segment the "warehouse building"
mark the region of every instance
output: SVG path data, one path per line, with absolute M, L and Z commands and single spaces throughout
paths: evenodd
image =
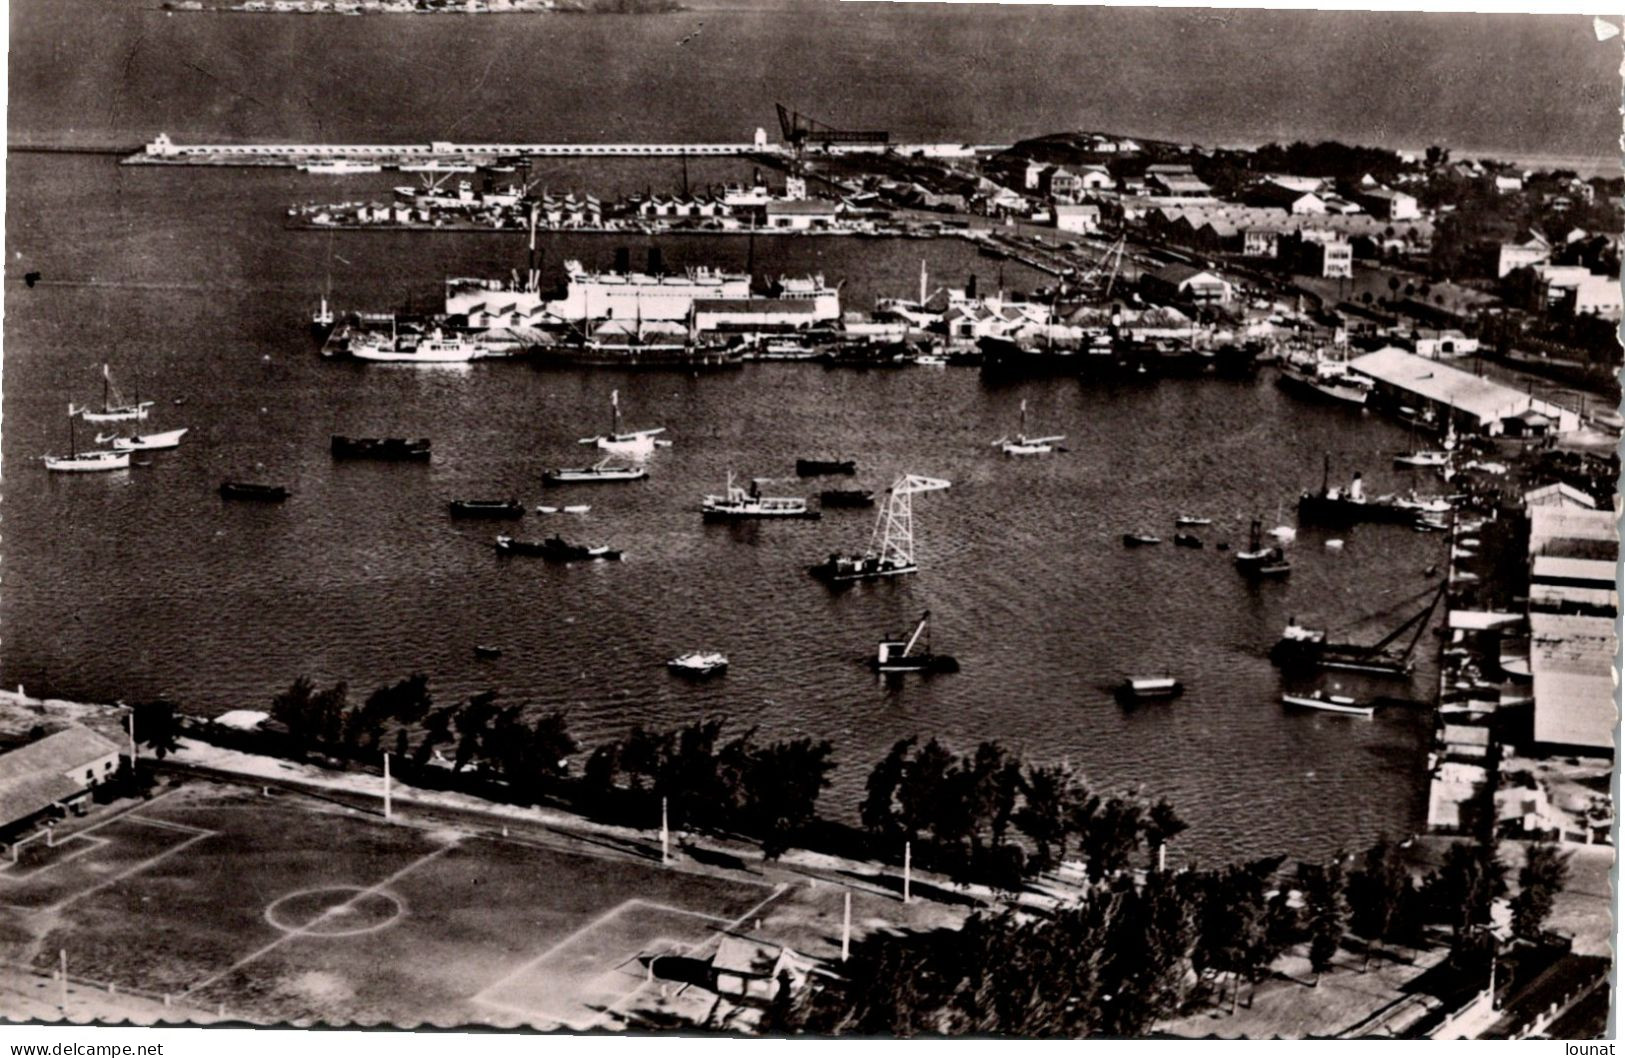
M 81 810 L 95 786 L 113 778 L 118 769 L 119 749 L 115 744 L 87 728 L 74 726 L 0 755 L 0 840 L 10 841 L 43 820 Z
M 1533 679 L 1534 741 L 1545 751 L 1588 756 L 1612 756 L 1616 721 L 1612 667 L 1616 639 L 1614 618 L 1530 613 L 1531 648 L 1530 668 Z
M 1373 381 L 1377 397 L 1393 406 L 1407 406 L 1423 413 L 1431 411 L 1435 421 L 1453 423 L 1458 432 L 1497 435 L 1512 432 L 1572 432 L 1580 427 L 1576 412 L 1537 398 L 1523 391 L 1391 346 L 1350 360 L 1349 369 Z

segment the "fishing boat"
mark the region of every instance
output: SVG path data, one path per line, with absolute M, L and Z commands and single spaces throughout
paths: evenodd
M 664 432 L 664 427 L 633 431 L 623 431 L 618 399 L 618 390 L 612 390 L 611 398 L 612 412 L 612 430 L 608 433 L 580 439 L 578 443 L 585 445 L 594 445 L 603 450 L 618 454 L 633 456 L 645 456 L 656 447 L 656 436 Z
M 1203 541 L 1194 534 L 1183 532 L 1174 534 L 1173 541 L 1176 546 L 1193 549 L 1199 549 L 1203 548 Z
M 1328 694 L 1318 689 L 1307 694 L 1283 694 L 1281 700 L 1283 704 L 1305 708 L 1369 718 L 1374 715 L 1374 706 L 1344 695 Z
M 916 494 L 950 488 L 950 481 L 905 473 L 894 482 L 886 503 L 880 511 L 867 550 L 858 554 L 831 554 L 826 561 L 808 567 L 810 575 L 829 584 L 883 578 L 918 572 L 915 556 L 911 498 Z
M 357 438 L 333 434 L 330 445 L 331 456 L 336 459 L 368 459 L 390 461 L 429 461 L 431 443 L 428 438 L 411 439 L 401 438 Z
M 1004 454 L 1011 456 L 1046 454 L 1058 449 L 1057 442 L 1064 440 L 1064 434 L 1044 437 L 1027 437 L 1026 432 L 1027 401 L 1023 399 L 1020 404 L 1020 426 L 1018 434 L 1013 437 L 1006 436 L 991 443 L 999 447 Z
M 857 489 L 831 489 L 820 492 L 820 506 L 824 508 L 866 508 L 874 506 L 873 493 L 867 490 Z
M 667 668 L 674 673 L 681 675 L 702 678 L 725 672 L 730 664 L 728 658 L 719 652 L 692 652 L 677 656 L 667 661 Z
M 225 481 L 219 487 L 219 494 L 224 499 L 278 502 L 285 500 L 290 494 L 285 486 L 235 481 Z
M 1128 676 L 1117 687 L 1115 693 L 1120 700 L 1129 701 L 1169 698 L 1182 694 L 1184 687 L 1178 679 L 1168 675 L 1161 676 Z
M 928 610 L 922 616 L 912 633 L 906 640 L 900 637 L 891 637 L 880 641 L 876 653 L 867 663 L 879 673 L 901 673 L 910 672 L 933 673 L 950 673 L 960 671 L 957 659 L 947 655 L 936 655 L 931 649 L 928 625 L 930 615 Z M 924 649 L 917 653 L 913 652 L 923 633 L 925 637 Z
M 448 506 L 451 517 L 456 518 L 500 519 L 516 519 L 524 516 L 524 506 L 516 498 L 506 500 L 461 500 L 451 501 Z
M 648 477 L 648 470 L 641 465 L 623 466 L 614 466 L 610 458 L 588 467 L 580 468 L 561 468 L 543 472 L 543 486 L 553 486 L 576 483 L 595 483 L 628 482 Z
M 103 398 L 101 410 L 95 412 L 89 408 L 76 408 L 70 403 L 69 416 L 79 415 L 87 422 L 95 423 L 145 420 L 148 415 L 148 409 L 156 402 L 139 400 L 139 393 L 135 402 L 126 402 L 112 382 L 108 365 L 103 365 Z
M 809 508 L 806 500 L 798 497 L 763 497 L 759 490 L 759 479 L 753 479 L 748 489 L 736 486 L 730 472 L 724 495 L 706 495 L 702 501 L 702 514 L 705 521 L 726 521 L 760 519 L 819 519 L 819 511 Z
M 1125 547 L 1136 547 L 1157 545 L 1161 543 L 1161 538 L 1152 534 L 1144 533 L 1124 533 L 1122 539 Z
M 1184 515 L 1178 515 L 1175 520 L 1176 526 L 1183 527 L 1206 527 L 1212 525 L 1212 519 L 1207 517 Z
M 105 435 L 98 434 L 96 440 L 98 444 L 110 444 L 113 450 L 124 452 L 174 449 L 178 447 L 182 437 L 188 432 L 188 427 L 159 433 L 124 437 L 117 434 Z
M 130 467 L 131 458 L 128 452 L 117 452 L 110 450 L 98 450 L 78 451 L 74 431 L 74 417 L 71 403 L 68 421 L 70 438 L 69 454 L 65 456 L 43 456 L 43 461 L 47 470 L 57 472 L 94 472 L 126 469 Z
M 854 460 L 845 460 L 807 459 L 797 458 L 796 463 L 796 474 L 802 477 L 832 475 L 853 475 L 856 471 L 856 464 Z

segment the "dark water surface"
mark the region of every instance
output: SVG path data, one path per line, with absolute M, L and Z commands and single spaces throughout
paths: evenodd
M 303 323 L 326 277 L 328 237 L 281 230 L 280 207 L 311 184 L 293 173 L 128 170 L 105 158 L 18 156 L 11 163 L 8 259 L 44 272 L 40 287 L 8 283 L 4 391 L 5 579 L 0 680 L 93 699 L 169 694 L 197 712 L 262 706 L 298 673 L 366 689 L 412 671 L 430 672 L 439 701 L 495 686 L 507 700 L 569 709 L 571 726 L 586 742 L 721 711 L 773 738 L 806 733 L 835 740 L 842 765 L 830 801 L 850 811 L 869 765 L 904 734 L 942 735 L 958 746 L 993 737 L 1038 759 L 1068 759 L 1101 783 L 1169 796 L 1194 823 L 1186 850 L 1209 857 L 1266 849 L 1321 850 L 1415 828 L 1420 816 L 1426 715 L 1393 710 L 1373 722 L 1282 712 L 1279 676 L 1262 655 L 1291 614 L 1373 634 L 1410 611 L 1360 624 L 1427 586 L 1421 571 L 1441 559 L 1439 539 L 1385 526 L 1354 529 L 1341 553 L 1305 532 L 1290 583 L 1250 586 L 1217 550 L 1123 549 L 1123 530 L 1172 531 L 1174 514 L 1192 510 L 1218 520 L 1208 539 L 1239 541 L 1252 514 L 1287 523 L 1298 487 L 1318 482 L 1323 451 L 1383 487 L 1407 435 L 1380 420 L 1301 403 L 1268 382 L 1170 381 L 1113 388 L 1062 380 L 991 386 L 966 368 L 865 373 L 765 364 L 710 378 L 540 369 L 510 363 L 418 370 L 322 362 Z M 796 456 L 856 457 L 862 486 L 880 489 L 902 471 L 950 478 L 953 488 L 916 499 L 921 575 L 834 593 L 805 575 L 804 564 L 868 540 L 871 512 L 831 512 L 821 523 L 703 526 L 697 505 L 728 473 L 783 478 L 769 491 L 809 495 L 819 484 L 792 479 Z M 445 274 L 502 272 L 523 253 L 517 236 L 357 234 L 333 240 L 334 294 L 341 306 L 431 301 Z M 956 277 L 991 265 L 959 242 L 758 238 L 761 273 L 824 271 L 854 306 L 911 286 L 922 256 L 935 276 Z M 104 360 L 124 386 L 160 401 L 151 428 L 191 427 L 183 446 L 131 471 L 74 478 L 44 473 L 36 457 L 66 446 L 65 404 L 95 399 Z M 522 527 L 625 548 L 624 564 L 563 568 L 495 555 L 492 526 L 450 522 L 447 500 L 512 494 L 534 504 L 592 503 L 583 519 L 529 515 Z M 647 483 L 542 491 L 542 469 L 585 458 L 575 439 L 600 427 L 615 387 L 633 425 L 665 425 L 676 445 L 657 454 Z M 960 675 L 881 684 L 860 662 L 875 641 L 931 610 L 937 647 L 961 658 Z M 331 432 L 433 437 L 430 466 L 332 463 L 326 446 Z M 1006 461 L 988 443 L 1012 427 L 1025 397 L 1036 429 L 1068 434 L 1069 453 L 1033 461 Z M 1123 711 L 1107 692 L 1125 673 L 1167 670 L 1190 686 L 1180 701 Z M 698 686 L 670 678 L 662 661 L 700 646 L 724 650 L 734 663 L 726 679 Z M 665 242 L 666 261 L 743 263 L 742 239 L 689 237 Z M 214 487 L 238 475 L 286 483 L 294 496 L 281 506 L 221 503 Z M 614 238 L 560 235 L 547 243 L 550 272 L 567 254 L 607 262 Z M 502 644 L 502 659 L 475 661 L 474 643 Z

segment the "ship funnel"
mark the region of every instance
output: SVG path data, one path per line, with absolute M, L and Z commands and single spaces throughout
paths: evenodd
M 614 271 L 621 274 L 626 274 L 630 272 L 630 249 L 627 247 L 617 247 L 615 251 L 614 262 Z
M 663 270 L 662 250 L 657 246 L 650 246 L 647 252 L 647 270 L 650 275 L 661 275 Z

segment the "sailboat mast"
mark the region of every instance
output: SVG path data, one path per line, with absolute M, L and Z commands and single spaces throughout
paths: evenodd
M 104 379 L 103 394 L 103 413 L 107 412 L 109 408 L 110 378 L 109 366 L 104 363 L 103 374 Z
M 618 390 L 612 390 L 612 427 L 611 438 L 618 438 L 621 432 L 621 418 L 618 403 Z
M 1020 404 L 1020 426 L 1018 436 L 1018 440 L 1025 440 L 1027 401 L 1023 399 Z

